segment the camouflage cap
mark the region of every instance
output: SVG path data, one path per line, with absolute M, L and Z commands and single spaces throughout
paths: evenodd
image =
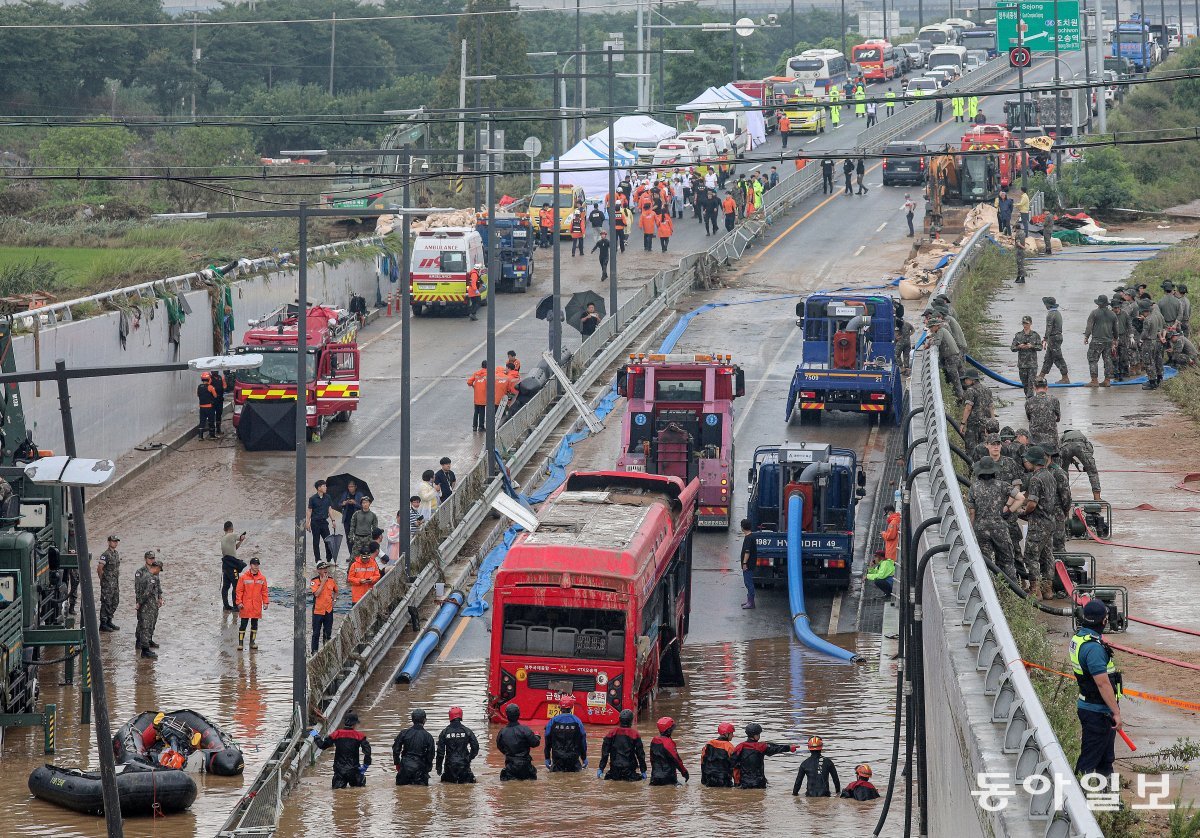
M 985 440 L 985 444 L 990 445 L 998 445 L 1002 443 L 1001 435 L 997 433 L 988 434 Z
M 1057 302 L 1055 297 L 1051 296 L 1046 296 L 1041 299 L 1043 303 L 1047 308 L 1051 308 L 1057 306 Z
M 999 464 L 989 457 L 980 460 L 974 465 L 973 470 L 974 476 L 978 477 L 985 476 L 995 476 L 999 471 Z
M 1023 459 L 1035 465 L 1045 465 L 1048 461 L 1047 453 L 1041 446 L 1035 445 L 1031 445 L 1026 448 L 1023 454 Z
M 1173 282 L 1169 280 L 1163 280 L 1159 287 L 1164 291 L 1167 292 L 1173 291 L 1176 288 Z
M 1096 296 L 1094 302 L 1098 305 L 1103 306 L 1107 306 L 1109 303 L 1108 297 L 1103 294 Z
M 1016 432 L 1009 426 L 1004 426 L 1000 431 L 1000 436 L 1002 440 L 1013 440 L 1016 436 Z
M 1035 389 L 1039 389 L 1048 388 L 1048 383 L 1046 379 L 1040 377 L 1034 381 L 1034 385 Z
M 1153 306 L 1153 302 L 1150 299 L 1144 298 L 1138 300 L 1138 310 L 1142 312 L 1150 311 Z
M 1019 428 L 1014 430 L 1014 440 L 1023 437 L 1029 438 L 1028 430 L 1025 428 Z
M 971 370 L 965 370 L 960 376 L 960 382 L 964 382 L 969 380 L 973 380 L 975 381 L 979 380 L 979 374 Z
M 929 317 L 928 322 L 928 326 L 932 327 L 937 326 L 939 327 L 943 325 L 945 321 L 939 316 L 934 315 Z
M 1026 315 L 1021 318 L 1022 324 L 1032 324 L 1033 320 L 1031 316 Z
M 1186 284 L 1180 283 L 1175 286 L 1175 290 L 1182 294 L 1188 294 L 1188 288 Z

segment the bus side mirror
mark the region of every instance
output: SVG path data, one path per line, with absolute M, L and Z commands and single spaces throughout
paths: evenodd
M 753 486 L 756 482 L 757 473 L 755 469 L 752 467 L 748 469 L 747 479 L 748 485 Z
M 797 317 L 802 320 L 804 316 L 804 308 L 805 304 L 803 300 L 795 304 L 795 313 Z
M 743 369 L 738 367 L 735 372 L 735 380 L 734 395 L 738 397 L 745 397 L 745 373 Z
M 855 491 L 856 498 L 863 499 L 866 495 L 866 490 L 862 487 L 858 487 Z

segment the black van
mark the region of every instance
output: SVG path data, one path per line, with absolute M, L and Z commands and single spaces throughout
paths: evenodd
M 899 184 L 921 185 L 925 182 L 928 150 L 924 143 L 913 141 L 895 141 L 886 145 L 883 151 L 883 173 L 882 180 L 884 186 Z

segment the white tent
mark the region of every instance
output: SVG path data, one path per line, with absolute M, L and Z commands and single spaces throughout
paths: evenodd
M 580 142 L 561 156 L 560 171 L 560 182 L 583 188 L 588 199 L 602 200 L 608 191 L 608 145 L 604 142 L 589 138 Z M 636 156 L 617 147 L 614 156 L 618 182 L 624 175 L 620 170 L 633 166 L 636 161 Z M 552 183 L 554 164 L 552 160 L 541 163 L 542 183 L 547 184 Z
M 710 87 L 690 102 L 677 106 L 677 111 L 695 113 L 756 107 L 761 104 L 758 100 L 750 97 L 731 85 L 720 88 Z M 748 149 L 752 149 L 765 142 L 765 121 L 760 110 L 746 110 L 747 120 L 747 129 L 749 136 Z
M 656 143 L 673 137 L 678 133 L 675 129 L 646 115 L 632 115 L 618 118 L 614 123 L 614 137 L 617 144 Z M 588 138 L 590 142 L 599 143 L 606 146 L 608 133 L 606 126 Z

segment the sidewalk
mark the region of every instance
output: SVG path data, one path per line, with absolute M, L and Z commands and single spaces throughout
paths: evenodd
M 1200 551 L 1200 525 L 1189 509 L 1200 506 L 1199 496 L 1174 487 L 1200 460 L 1200 431 L 1171 404 L 1161 391 L 1143 391 L 1138 385 L 1107 388 L 1051 388 L 1063 408 L 1058 430 L 1078 429 L 1093 442 L 1104 499 L 1113 505 L 1112 541 L 1138 545 L 1144 549 L 1109 546 L 1083 540 L 1068 540 L 1067 550 L 1094 554 L 1100 582 L 1128 587 L 1131 615 L 1195 631 L 1200 629 L 1200 608 L 1196 607 L 1200 573 L 1195 557 L 1146 549 L 1154 546 Z M 1046 315 L 1041 296 L 1056 295 L 1062 309 L 1065 337 L 1063 349 L 1072 382 L 1089 381 L 1083 332 L 1093 299 L 1123 284 L 1137 264 L 1118 253 L 1088 254 L 1088 248 L 1071 248 L 1056 256 L 1032 259 L 1027 285 L 1008 285 L 993 298 L 990 313 L 996 320 L 997 349 L 990 360 L 994 368 L 1016 380 L 1016 355 L 1007 349 L 1025 314 L 1032 316 L 1035 330 L 1042 332 Z M 1200 719 L 1196 713 L 1126 697 L 1125 725 L 1142 757 L 1200 732 Z M 1116 654 L 1128 687 L 1192 702 L 1200 695 L 1200 673 L 1120 652 Z M 1200 665 L 1200 641 L 1194 636 L 1131 623 L 1128 631 L 1112 638 L 1125 646 Z M 1000 426 L 1026 427 L 1021 390 L 1002 387 L 995 389 Z M 1169 796 L 1181 794 L 1184 802 L 1200 797 L 1200 770 L 1173 775 Z M 1065 661 L 1071 625 L 1064 618 L 1046 618 L 1052 634 L 1059 631 Z M 1091 492 L 1086 474 L 1070 471 L 1073 496 L 1090 500 Z M 1117 758 L 1130 756 L 1128 749 L 1118 741 Z M 1130 773 L 1132 762 L 1117 763 L 1120 770 Z M 1188 234 L 1171 230 L 1172 241 Z

